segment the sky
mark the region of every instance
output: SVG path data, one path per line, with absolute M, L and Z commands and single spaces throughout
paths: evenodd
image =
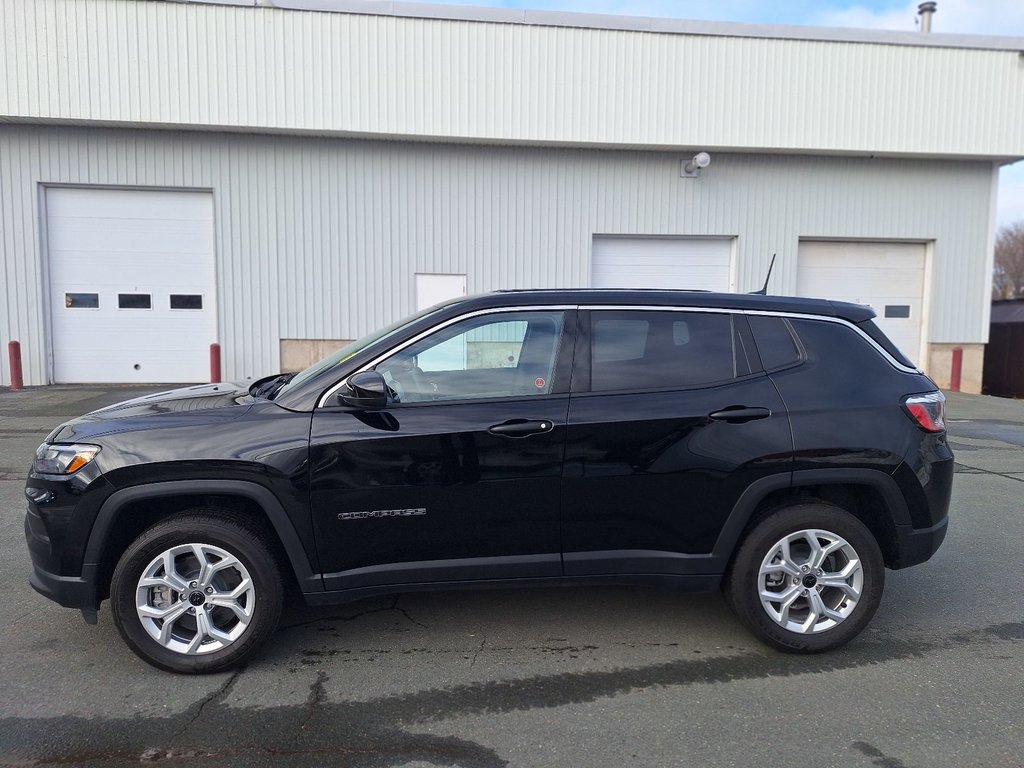
M 704 20 L 901 30 L 916 30 L 918 0 L 432 0 L 451 4 L 567 11 Z M 998 35 L 1024 38 L 1024 0 L 938 0 L 938 10 L 933 19 L 932 32 L 944 33 Z M 1000 173 L 997 225 L 1001 226 L 1024 219 L 1024 160 L 1012 166 L 1004 166 Z

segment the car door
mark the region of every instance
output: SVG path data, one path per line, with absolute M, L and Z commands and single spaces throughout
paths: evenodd
M 371 367 L 382 374 L 391 392 L 388 408 L 368 412 L 336 403 L 316 410 L 311 427 L 310 494 L 320 560 L 327 589 L 346 589 L 382 584 L 560 575 L 559 499 L 575 327 L 574 310 L 541 308 L 515 311 L 492 310 L 457 319 L 401 345 Z
M 793 442 L 783 402 L 760 365 L 743 314 L 638 308 L 595 310 L 582 313 L 570 411 L 563 488 L 563 540 L 566 576 L 601 574 L 708 574 L 721 565 L 709 561 L 716 539 L 739 496 L 753 481 L 772 474 L 789 472 Z

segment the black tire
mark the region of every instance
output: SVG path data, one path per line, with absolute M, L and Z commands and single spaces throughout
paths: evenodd
M 772 513 L 759 522 L 742 542 L 727 576 L 725 587 L 729 603 L 743 624 L 766 644 L 782 651 L 796 653 L 819 653 L 840 647 L 858 635 L 870 622 L 880 603 L 885 577 L 884 562 L 876 539 L 862 522 L 842 509 L 821 501 L 787 507 Z M 773 551 L 781 561 L 781 554 L 776 548 L 786 537 L 811 530 L 819 530 L 840 538 L 850 546 L 860 564 L 862 580 L 856 602 L 842 589 L 818 585 L 813 573 L 760 576 L 761 566 Z M 817 591 L 824 604 L 842 618 L 813 619 L 805 580 Z M 798 594 L 788 616 L 783 613 L 784 601 L 770 601 L 767 607 L 760 597 L 762 587 L 781 596 L 784 590 L 796 590 Z M 822 567 L 826 577 L 831 569 L 849 566 L 848 550 L 840 547 Z M 792 562 L 801 572 L 810 559 L 800 554 L 808 540 L 805 536 L 791 542 Z M 814 631 L 794 631 L 791 627 L 803 617 Z M 768 584 L 764 579 L 783 579 L 782 584 Z M 769 606 L 777 613 L 777 619 L 769 613 Z M 816 539 L 820 544 L 828 539 Z
M 167 671 L 190 674 L 213 673 L 236 667 L 248 661 L 277 628 L 283 604 L 283 589 L 279 565 L 256 527 L 249 527 L 244 520 L 220 510 L 195 509 L 158 522 L 141 534 L 122 555 L 113 574 L 110 595 L 113 618 L 122 637 L 131 650 L 151 665 Z M 143 574 L 160 555 L 187 544 L 200 544 L 211 549 L 204 559 L 215 565 L 223 562 L 218 553 L 223 552 L 236 558 L 241 567 L 229 566 L 217 571 L 210 578 L 214 596 L 204 599 L 202 585 L 179 592 L 159 585 L 158 603 L 151 603 L 160 609 L 181 604 L 185 612 L 173 620 L 167 647 L 149 633 L 135 604 Z M 233 600 L 248 617 L 237 616 L 235 610 L 211 604 L 208 613 L 202 601 L 228 595 L 228 590 L 244 588 L 243 575 L 248 575 L 252 590 Z M 197 577 L 198 558 L 183 550 L 174 555 L 175 570 L 183 564 L 186 572 L 177 571 L 189 586 Z M 192 611 L 203 611 L 218 632 L 237 633 L 229 642 L 206 635 L 198 640 L 198 618 Z M 199 651 L 190 654 L 179 647 L 190 639 L 189 632 Z M 151 630 L 159 632 L 166 621 L 148 621 Z M 200 608 L 191 608 L 190 598 L 200 601 Z M 216 649 L 202 651 L 203 645 Z

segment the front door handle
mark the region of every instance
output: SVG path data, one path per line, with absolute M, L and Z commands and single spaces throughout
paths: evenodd
M 766 408 L 760 407 L 730 406 L 720 410 L 713 412 L 708 415 L 709 419 L 731 423 L 744 423 L 754 420 L 766 418 L 771 415 L 771 410 Z
M 537 420 L 514 419 L 495 425 L 489 428 L 489 432 L 496 435 L 513 438 L 520 438 L 527 437 L 531 435 L 550 432 L 553 428 L 553 422 L 549 420 Z

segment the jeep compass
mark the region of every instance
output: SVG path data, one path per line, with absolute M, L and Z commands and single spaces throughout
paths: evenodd
M 57 427 L 39 447 L 27 483 L 26 531 L 35 590 L 94 621 L 104 599 L 127 646 L 152 665 L 176 672 L 213 672 L 244 663 L 275 632 L 288 586 L 311 604 L 344 602 L 382 593 L 495 585 L 577 585 L 616 582 L 692 590 L 722 590 L 739 618 L 761 641 L 786 652 L 821 652 L 841 646 L 863 630 L 878 607 L 887 568 L 901 569 L 928 560 L 945 536 L 954 462 L 943 424 L 943 394 L 879 330 L 868 307 L 813 299 L 671 291 L 556 290 L 495 292 L 441 304 L 357 341 L 300 373 L 267 377 L 249 385 L 208 384 L 145 396 L 84 415 Z

